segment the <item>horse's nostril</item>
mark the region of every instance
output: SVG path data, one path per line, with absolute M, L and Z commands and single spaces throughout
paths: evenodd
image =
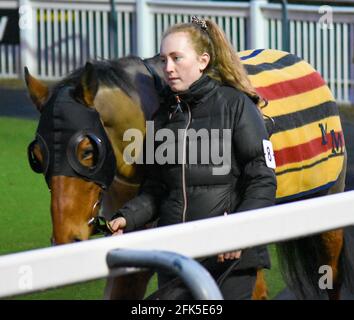
M 83 241 L 79 238 L 75 237 L 73 240 L 73 242 L 80 242 Z

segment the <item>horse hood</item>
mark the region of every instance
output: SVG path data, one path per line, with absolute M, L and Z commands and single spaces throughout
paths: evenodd
M 45 106 L 41 115 L 37 129 L 35 142 L 39 144 L 43 158 L 42 170 L 49 186 L 51 177 L 60 175 L 72 177 L 78 177 L 92 181 L 98 184 L 104 188 L 108 188 L 112 182 L 115 174 L 116 166 L 116 159 L 110 142 L 101 122 L 98 112 L 94 109 L 85 106 L 75 100 L 72 96 L 72 88 L 68 87 L 63 87 L 55 94 L 51 98 Z M 94 164 L 90 168 L 81 164 L 77 156 L 77 149 L 79 144 L 84 138 L 88 138 L 93 147 L 94 159 Z M 30 156 L 30 162 L 33 169 L 38 172 L 34 167 Z

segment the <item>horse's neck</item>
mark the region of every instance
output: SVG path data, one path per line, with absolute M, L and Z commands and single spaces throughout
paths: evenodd
M 146 120 L 150 120 L 158 108 L 159 106 L 159 98 L 157 89 L 155 87 L 155 82 L 154 75 L 152 75 L 145 65 L 141 60 L 125 58 L 120 60 L 126 72 L 130 75 L 135 86 L 136 86 L 139 102 L 144 112 Z M 155 72 L 155 76 L 158 76 L 159 80 L 160 80 L 162 85 L 165 85 L 165 82 L 163 78 L 163 74 L 162 65 L 159 58 L 157 56 L 144 60 Z
M 137 90 L 137 93 L 131 93 L 131 96 L 144 112 L 145 120 L 151 120 L 152 116 L 159 106 L 159 100 L 158 93 L 155 87 L 155 81 L 153 76 L 146 67 L 140 60 L 136 59 L 123 58 L 119 61 L 125 70 L 130 76 Z M 122 180 L 116 176 L 111 186 L 104 196 L 102 205 L 101 214 L 108 219 L 121 207 L 128 201 L 134 197 L 137 193 L 139 188 L 139 184 L 127 182 L 127 180 Z M 152 58 L 147 61 L 152 68 L 156 71 L 156 74 L 162 77 L 162 69 L 159 59 Z M 139 181 L 141 172 L 133 169 L 134 175 L 129 177 L 131 181 Z M 117 110 L 117 114 L 119 114 L 119 110 Z
M 151 58 L 145 59 L 145 61 L 153 70 L 160 79 L 163 85 L 167 85 L 166 81 L 164 79 L 163 65 L 162 63 L 159 55 L 157 55 Z

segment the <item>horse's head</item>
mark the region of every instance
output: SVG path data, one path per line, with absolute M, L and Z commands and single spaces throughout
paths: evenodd
M 92 231 L 88 223 L 91 218 L 97 215 L 102 191 L 108 188 L 111 184 L 116 171 L 116 159 L 109 139 L 103 126 L 98 112 L 93 108 L 94 88 L 83 88 L 84 82 L 80 81 L 78 86 L 60 85 L 51 93 L 48 87 L 30 75 L 26 68 L 26 81 L 31 98 L 41 114 L 34 141 L 29 145 L 28 150 L 29 159 L 32 169 L 36 172 L 44 174 L 48 186 L 51 191 L 51 210 L 53 226 L 53 242 L 58 244 L 87 239 Z
M 92 217 L 97 216 L 103 194 L 110 194 L 106 190 L 111 186 L 110 190 L 114 189 L 111 201 L 114 207 L 119 206 L 133 196 L 137 190 L 137 167 L 124 161 L 123 150 L 130 142 L 123 140 L 124 132 L 130 128 L 140 129 L 145 135 L 145 116 L 141 106 L 139 94 L 130 87 L 127 74 L 117 66 L 107 63 L 87 63 L 85 67 L 77 70 L 58 84 L 52 90 L 25 70 L 25 79 L 31 98 L 41 115 L 34 141 L 28 147 L 29 161 L 34 172 L 43 173 L 51 194 L 51 211 L 53 227 L 52 241 L 56 244 L 85 240 L 91 235 L 92 227 L 88 223 Z M 113 179 L 124 183 L 112 183 Z M 149 80 L 153 85 L 153 80 L 149 75 Z M 116 173 L 118 178 L 114 178 Z

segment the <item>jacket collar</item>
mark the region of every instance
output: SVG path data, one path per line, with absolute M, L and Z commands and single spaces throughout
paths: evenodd
M 177 103 L 177 95 L 181 101 L 187 103 L 192 107 L 205 101 L 206 101 L 219 85 L 217 81 L 204 74 L 196 81 L 190 86 L 190 88 L 185 91 L 176 93 L 171 90 L 168 85 L 162 93 L 162 98 L 163 102 L 170 106 Z

